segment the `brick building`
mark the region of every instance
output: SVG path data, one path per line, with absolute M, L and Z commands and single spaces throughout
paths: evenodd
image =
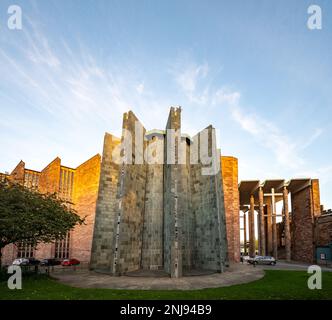
M 271 255 L 277 258 L 302 262 L 312 263 L 316 262 L 316 250 L 318 246 L 326 246 L 331 242 L 332 232 L 331 230 L 332 220 L 328 214 L 322 214 L 320 200 L 319 179 L 304 178 L 302 179 L 292 179 L 288 181 L 283 179 L 267 180 L 261 183 L 259 180 L 243 181 L 239 184 L 240 198 L 241 218 L 246 226 L 242 232 L 249 235 L 249 244 L 244 235 L 244 251 L 249 253 L 251 256 L 257 253 L 261 255 Z M 278 211 L 277 207 L 278 203 L 282 204 Z M 258 241 L 258 246 L 256 246 L 256 238 Z
M 332 209 L 328 210 L 323 210 L 321 215 L 315 219 L 315 229 L 314 227 L 315 232 L 316 254 L 316 260 L 321 263 L 332 263 Z
M 19 183 L 33 190 L 37 190 L 42 193 L 57 193 L 62 199 L 67 200 L 73 203 L 74 208 L 81 217 L 86 217 L 85 224 L 77 227 L 67 235 L 66 239 L 50 244 L 39 244 L 36 249 L 28 243 L 19 243 L 6 246 L 3 250 L 3 255 L 2 260 L 3 264 L 10 264 L 15 258 L 26 257 L 34 257 L 38 259 L 54 257 L 61 259 L 72 257 L 76 257 L 83 262 L 88 262 L 90 257 L 96 202 L 98 189 L 100 169 L 100 155 L 96 155 L 76 168 L 71 168 L 61 165 L 60 157 L 55 159 L 41 171 L 32 170 L 25 168 L 25 164 L 22 160 L 10 174 L 4 174 L 0 175 L 0 179 L 6 178 L 14 182 Z

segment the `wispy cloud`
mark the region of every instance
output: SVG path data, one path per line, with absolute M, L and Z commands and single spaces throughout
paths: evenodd
M 305 163 L 305 159 L 301 156 L 300 150 L 310 145 L 321 134 L 321 130 L 317 130 L 305 144 L 296 142 L 274 123 L 260 116 L 241 107 L 241 93 L 225 85 L 221 87 L 214 87 L 209 73 L 210 69 L 208 63 L 199 64 L 192 62 L 186 62 L 183 58 L 181 64 L 176 63 L 172 70 L 175 80 L 183 94 L 186 96 L 189 102 L 205 107 L 220 107 L 227 108 L 231 114 L 233 120 L 257 142 L 266 150 L 269 150 L 272 154 L 274 159 L 281 165 L 293 169 L 301 167 Z
M 231 109 L 231 113 L 234 120 L 257 141 L 264 147 L 268 149 L 273 153 L 275 158 L 281 165 L 293 168 L 298 168 L 299 166 L 304 164 L 304 160 L 298 152 L 298 146 L 292 141 L 293 140 L 281 131 L 277 126 L 266 119 L 264 119 L 257 115 L 246 111 L 237 106 L 233 106 Z
M 6 81 L 16 88 L 20 95 L 36 109 L 45 111 L 73 125 L 78 121 L 85 119 L 92 121 L 109 121 L 115 118 L 121 118 L 122 113 L 133 107 L 139 108 L 145 103 L 163 108 L 168 107 L 161 104 L 161 100 L 156 98 L 146 91 L 144 80 L 139 74 L 132 73 L 128 70 L 122 69 L 120 73 L 113 65 L 95 58 L 94 54 L 80 43 L 75 49 L 64 40 L 54 42 L 53 38 L 47 37 L 33 20 L 27 18 L 26 26 L 23 30 L 23 42 L 21 46 L 11 47 L 11 54 L 0 48 L 0 66 L 6 76 Z M 17 57 L 13 59 L 13 53 Z M 18 97 L 12 96 L 14 100 Z
M 206 104 L 209 102 L 210 94 L 210 87 L 205 81 L 209 71 L 208 63 L 197 64 L 189 61 L 185 58 L 181 57 L 170 69 L 170 73 L 173 75 L 174 79 L 178 86 L 180 91 L 183 93 L 190 103 L 202 105 L 202 104 Z
M 299 147 L 303 150 L 307 148 L 311 145 L 321 136 L 324 131 L 322 128 L 316 128 L 312 135 L 308 138 L 306 142 L 305 142 Z
M 226 87 L 223 87 L 219 89 L 212 95 L 211 101 L 212 99 L 212 105 L 217 106 L 238 106 L 241 95 L 238 91 L 234 91 Z
M 6 43 L 0 51 L 0 68 L 3 75 L 0 80 L 1 87 L 11 87 L 9 91 L 0 92 L 1 102 L 1 108 L 8 111 L 17 108 L 15 112 L 2 112 L 0 124 L 4 133 L 8 124 L 18 121 L 17 114 L 24 112 L 41 116 L 40 123 L 37 128 L 32 126 L 29 130 L 37 132 L 32 139 L 38 139 L 38 150 L 43 150 L 38 160 L 33 154 L 36 150 L 15 156 L 33 159 L 32 166 L 38 163 L 39 168 L 42 156 L 50 161 L 59 152 L 63 152 L 67 140 L 72 144 L 70 152 L 71 161 L 68 165 L 76 165 L 90 154 L 82 153 L 82 147 L 100 152 L 100 142 L 96 148 L 96 141 L 101 142 L 104 130 L 120 136 L 122 114 L 132 108 L 141 117 L 143 122 L 155 123 L 163 111 L 167 110 L 168 102 L 147 90 L 143 74 L 130 72 L 130 66 L 124 67 L 119 70 L 119 66 L 97 58 L 93 52 L 82 44 L 76 45 L 44 34 L 43 30 L 32 20 L 27 18 L 21 37 L 21 41 L 19 46 L 15 43 Z M 23 130 L 29 126 L 24 125 L 16 129 L 15 137 L 9 141 L 12 146 L 16 145 L 15 139 L 20 141 L 26 137 Z M 51 124 L 43 123 L 42 117 L 57 122 L 56 131 L 48 130 Z M 29 146 L 35 141 L 28 141 Z M 42 131 L 42 137 L 38 137 Z

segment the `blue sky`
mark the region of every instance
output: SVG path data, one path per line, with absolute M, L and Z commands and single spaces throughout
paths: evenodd
M 323 30 L 308 30 L 307 25 L 307 8 L 313 1 L 198 1 L 192 0 L 168 1 L 59 1 L 15 1 L 23 10 L 23 30 L 7 29 L 7 10 L 13 1 L 0 0 L 0 140 L 1 146 L 0 171 L 11 171 L 22 158 L 28 168 L 40 170 L 58 155 L 64 165 L 75 167 L 96 153 L 101 153 L 104 131 L 120 134 L 123 112 L 132 108 L 147 129 L 164 128 L 170 105 L 182 105 L 183 131 L 192 134 L 212 123 L 220 132 L 219 142 L 222 154 L 238 156 L 240 179 L 264 179 L 269 178 L 316 177 L 320 179 L 322 203 L 328 208 L 332 206 L 332 158 L 331 143 L 332 89 L 332 1 L 314 1 L 322 8 Z

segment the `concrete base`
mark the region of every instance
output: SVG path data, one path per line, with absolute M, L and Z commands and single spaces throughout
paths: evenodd
M 234 264 L 223 273 L 217 273 L 199 276 L 195 275 L 178 278 L 179 279 L 162 276 L 155 277 L 141 276 L 125 276 L 115 277 L 108 275 L 86 270 L 68 270 L 55 269 L 51 276 L 65 284 L 75 287 L 88 288 L 130 289 L 141 290 L 190 290 L 222 287 L 251 282 L 263 278 L 265 272 L 260 268 L 254 268 L 250 265 Z

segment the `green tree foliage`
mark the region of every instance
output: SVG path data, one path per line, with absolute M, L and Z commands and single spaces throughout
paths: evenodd
M 42 194 L 38 192 L 30 190 L 20 185 L 6 181 L 0 183 L 0 260 L 1 258 L 1 250 L 4 246 L 21 241 L 26 241 L 34 245 L 43 242 L 47 243 L 63 239 L 69 231 L 74 228 L 77 224 L 83 224 L 84 222 L 71 207 L 69 202 L 57 198 L 55 194 Z

